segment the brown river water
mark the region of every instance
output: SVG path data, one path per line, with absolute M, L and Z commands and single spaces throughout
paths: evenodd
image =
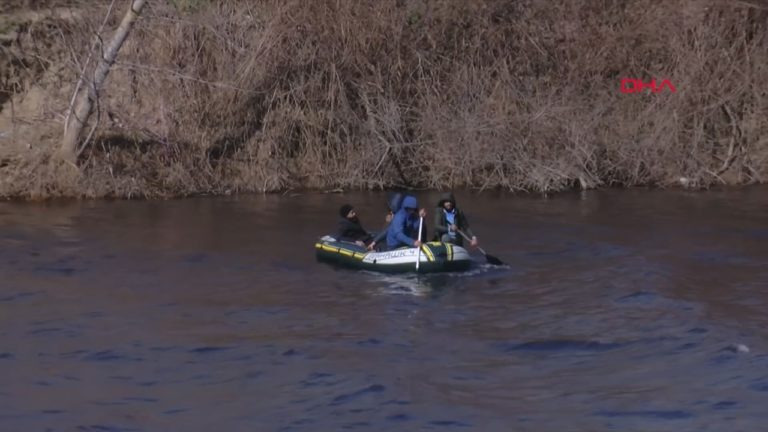
M 333 230 L 340 204 L 353 202 L 369 230 L 381 226 L 385 193 L 199 198 L 158 202 L 103 201 L 33 204 L 0 202 L 0 431 L 404 431 L 427 430 L 488 431 L 768 431 L 768 187 L 704 192 L 613 190 L 558 194 L 553 196 L 456 193 L 486 251 L 508 263 L 500 268 L 478 263 L 466 274 L 392 276 L 336 268 L 315 261 L 314 239 Z M 438 193 L 421 193 L 420 201 L 434 206 Z

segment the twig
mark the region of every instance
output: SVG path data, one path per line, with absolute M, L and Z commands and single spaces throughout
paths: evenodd
M 218 82 L 214 82 L 183 74 L 179 72 L 170 69 L 151 66 L 142 65 L 134 63 L 116 61 L 114 65 L 115 69 L 119 67 L 130 70 L 146 70 L 154 72 L 163 72 L 172 75 L 177 78 L 193 81 L 209 85 L 213 87 L 226 88 L 252 94 L 266 94 L 266 91 L 261 91 L 251 90 L 229 84 Z
M 378 171 L 382 164 L 386 159 L 390 151 L 391 147 L 391 146 L 387 144 L 387 146 L 378 163 L 374 169 L 371 175 L 375 175 Z
M 731 165 L 735 159 L 734 149 L 737 140 L 736 137 L 741 135 L 740 131 L 730 110 L 726 104 L 722 105 L 723 110 L 728 117 L 730 121 L 732 128 L 732 133 L 729 147 L 727 155 L 721 167 L 717 172 L 716 175 L 719 179 L 719 175 L 724 173 Z

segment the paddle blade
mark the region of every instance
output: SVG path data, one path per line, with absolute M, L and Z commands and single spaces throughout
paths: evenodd
M 488 263 L 492 265 L 504 265 L 504 264 L 501 260 L 494 256 L 487 254 L 485 250 L 479 247 L 478 248 L 478 249 L 485 257 Z
M 502 265 L 504 264 L 501 260 L 494 256 L 486 254 L 485 257 L 488 263 L 492 265 Z

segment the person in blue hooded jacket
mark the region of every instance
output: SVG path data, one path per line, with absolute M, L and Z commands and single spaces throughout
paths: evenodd
M 368 250 L 374 250 L 379 243 L 386 239 L 389 225 L 390 225 L 395 213 L 400 209 L 404 196 L 401 192 L 396 192 L 391 195 L 388 204 L 388 212 L 385 218 L 386 227 L 374 237 L 367 247 Z
M 418 208 L 418 202 L 415 197 L 408 195 L 403 199 L 401 207 L 395 214 L 387 231 L 387 248 L 390 250 L 405 246 L 408 247 L 421 247 L 422 240 L 426 238 L 426 226 L 422 227 L 421 235 L 419 235 L 419 225 L 420 219 L 426 217 L 426 211 Z

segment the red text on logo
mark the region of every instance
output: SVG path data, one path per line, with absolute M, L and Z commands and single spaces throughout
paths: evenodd
M 652 93 L 660 93 L 666 88 L 672 93 L 676 93 L 676 87 L 672 84 L 670 80 L 666 79 L 659 81 L 653 78 L 650 82 L 646 83 L 639 79 L 627 78 L 623 78 L 621 81 L 621 92 L 625 94 L 639 93 L 646 89 L 650 89 Z

